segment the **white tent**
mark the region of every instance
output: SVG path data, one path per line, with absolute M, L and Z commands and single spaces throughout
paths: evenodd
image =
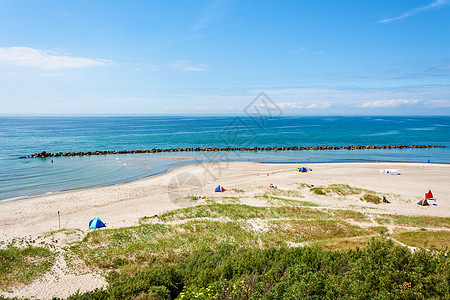
M 392 175 L 400 175 L 400 174 L 397 169 L 384 169 L 380 170 L 380 173 L 384 173 Z

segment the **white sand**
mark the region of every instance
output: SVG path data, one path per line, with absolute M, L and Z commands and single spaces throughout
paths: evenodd
M 87 230 L 89 220 L 98 216 L 106 223 L 108 228 L 114 228 L 137 225 L 140 217 L 160 214 L 166 211 L 195 204 L 189 201 L 180 202 L 176 199 L 188 196 L 227 196 L 213 192 L 219 183 L 229 190 L 234 189 L 246 190 L 246 194 L 256 194 L 271 183 L 283 189 L 295 189 L 294 183 L 301 182 L 318 186 L 326 186 L 330 184 L 348 184 L 355 187 L 373 190 L 382 195 L 387 195 L 392 204 L 370 204 L 365 202 L 345 199 L 341 197 L 327 197 L 311 195 L 304 199 L 327 207 L 361 209 L 370 208 L 371 213 L 382 213 L 410 215 L 450 216 L 450 165 L 402 163 L 383 163 L 305 164 L 314 171 L 303 174 L 294 170 L 301 165 L 287 164 L 267 164 L 248 162 L 222 162 L 178 167 L 165 174 L 129 183 L 106 187 L 80 190 L 20 200 L 0 202 L 0 240 L 8 242 L 13 238 L 30 236 L 34 238 L 58 227 L 58 210 L 61 214 L 61 228 L 70 229 L 82 229 L 82 236 Z M 4 296 L 33 297 L 40 299 L 55 297 L 65 297 L 79 290 L 83 292 L 106 284 L 98 272 L 81 276 L 63 273 L 64 263 L 59 260 L 51 272 L 42 278 L 24 286 L 13 288 L 8 292 L 3 292 Z M 437 206 L 420 207 L 416 204 L 430 188 L 437 200 Z M 400 176 L 380 174 L 379 169 L 399 169 Z M 261 198 L 249 198 L 242 202 L 254 205 L 263 205 Z M 60 241 L 62 245 L 70 241 L 70 237 L 61 236 Z

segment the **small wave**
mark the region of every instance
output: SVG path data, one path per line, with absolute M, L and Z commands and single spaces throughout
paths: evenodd
M 436 129 L 436 127 L 423 127 L 421 128 L 407 128 L 407 130 L 416 131 L 431 131 Z
M 316 124 L 310 124 L 308 125 L 297 125 L 287 126 L 271 127 L 275 129 L 277 129 L 278 127 L 278 129 L 295 128 L 312 127 L 319 127 L 322 125 Z
M 399 134 L 399 131 L 397 130 L 390 130 L 392 131 L 384 132 L 368 134 L 364 134 L 360 136 L 367 136 L 365 137 L 373 136 L 377 136 L 394 135 Z

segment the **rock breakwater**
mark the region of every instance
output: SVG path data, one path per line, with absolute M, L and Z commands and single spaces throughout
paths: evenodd
M 207 152 L 230 151 L 312 151 L 353 150 L 389 149 L 424 148 L 445 148 L 445 146 L 433 145 L 393 145 L 373 146 L 351 145 L 349 146 L 300 146 L 278 147 L 224 147 L 226 148 L 208 147 L 182 148 L 152 149 L 144 150 L 118 150 L 120 151 L 112 150 L 101 150 L 82 152 L 64 152 L 52 153 L 44 151 L 21 157 L 19 158 L 38 158 L 57 157 L 80 156 L 105 155 L 128 154 L 153 153 L 172 152 Z

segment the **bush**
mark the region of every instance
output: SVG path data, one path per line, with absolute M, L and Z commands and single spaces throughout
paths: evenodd
M 170 298 L 187 299 L 299 299 L 320 299 L 324 298 L 343 299 L 397 299 L 450 298 L 450 259 L 444 252 L 422 251 L 411 253 L 407 248 L 394 245 L 393 241 L 372 239 L 364 251 L 333 252 L 317 247 L 266 249 L 244 249 L 224 246 L 215 252 L 210 250 L 197 252 L 188 258 L 180 259 L 176 264 L 155 266 L 151 270 L 139 273 L 135 276 L 124 280 L 111 282 L 110 287 L 105 290 L 70 297 L 69 299 L 127 299 L 146 293 L 152 299 L 166 299 Z M 116 279 L 120 277 L 112 275 Z

